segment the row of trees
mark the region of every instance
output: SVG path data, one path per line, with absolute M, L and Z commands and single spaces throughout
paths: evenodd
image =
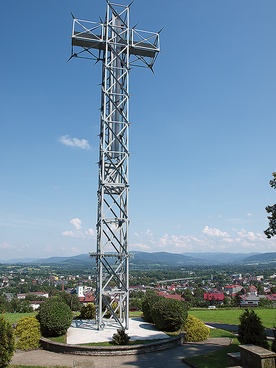
M 5 313 L 12 313 L 16 312 L 21 313 L 25 313 L 32 312 L 32 308 L 29 302 L 38 300 L 43 301 L 48 300 L 42 297 L 38 297 L 32 294 L 26 294 L 25 299 L 19 299 L 16 297 L 14 297 L 10 300 L 7 299 L 6 295 L 2 294 L 4 295 L 0 295 L 0 312 Z M 54 290 L 51 296 L 58 296 L 62 300 L 69 306 L 72 311 L 79 311 L 81 308 L 81 304 L 76 294 L 72 294 L 62 291 Z
M 20 320 L 14 332 L 10 324 L 1 315 L 0 319 L 0 368 L 5 368 L 9 363 L 12 357 L 15 347 L 23 350 L 37 348 L 41 334 L 47 337 L 59 336 L 65 334 L 72 321 L 72 313 L 68 305 L 59 297 L 53 297 L 44 302 L 39 311 L 37 317 L 25 317 Z M 173 299 L 166 299 L 151 292 L 144 297 L 142 304 L 144 319 L 149 322 L 154 323 L 156 327 L 160 330 L 168 332 L 177 331 L 186 331 L 186 341 L 201 341 L 205 339 L 209 336 L 209 328 L 205 326 L 203 322 L 189 315 L 184 303 Z M 245 310 L 240 317 L 240 323 L 238 331 L 238 339 L 241 344 L 254 344 L 268 349 L 269 347 L 264 327 L 260 319 L 253 310 Z M 114 344 L 127 344 L 129 339 L 125 331 L 118 331 L 113 337 Z M 85 318 L 94 317 L 95 308 L 92 304 L 82 308 L 82 313 L 79 317 Z M 271 350 L 276 351 L 276 343 L 274 339 Z

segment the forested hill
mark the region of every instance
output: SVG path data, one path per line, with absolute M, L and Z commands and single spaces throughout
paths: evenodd
M 142 268 L 143 266 L 148 267 L 174 267 L 218 265 L 236 264 L 240 264 L 242 265 L 276 263 L 276 252 L 270 253 L 247 254 L 245 253 L 192 253 L 179 254 L 166 252 L 152 252 L 154 253 L 133 251 L 130 257 L 130 267 L 135 267 Z M 26 264 L 42 264 L 47 265 L 54 264 L 66 266 L 67 265 L 72 267 L 77 266 L 95 266 L 95 259 L 89 257 L 89 254 L 80 254 L 80 255 L 69 257 L 52 257 L 44 259 L 13 259 L 6 261 L 0 261 L 0 263 L 9 264 L 23 263 Z M 117 260 L 114 257 L 114 262 Z

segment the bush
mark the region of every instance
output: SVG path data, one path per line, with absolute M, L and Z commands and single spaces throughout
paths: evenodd
M 0 368 L 3 368 L 7 366 L 11 360 L 12 357 L 14 353 L 15 347 L 15 342 L 13 330 L 11 324 L 5 320 L 3 316 L 0 316 Z
M 190 342 L 198 342 L 206 340 L 209 336 L 210 332 L 210 330 L 202 321 L 195 317 L 191 315 L 189 315 L 186 321 L 184 326 L 184 330 L 186 333 L 185 337 L 185 341 Z
M 129 341 L 130 337 L 128 335 L 125 331 L 126 330 L 122 328 L 117 330 L 117 333 L 114 333 L 112 339 L 112 343 L 116 345 L 127 345 Z
M 70 325 L 72 320 L 72 316 L 71 311 L 68 305 L 56 298 L 52 297 L 41 305 L 37 318 L 40 323 L 41 332 L 43 336 L 48 337 L 62 336 L 66 332 Z
M 111 307 L 116 316 L 119 316 L 119 312 L 118 303 L 114 301 L 114 302 L 111 303 Z M 110 310 L 107 306 L 105 306 L 104 315 L 105 318 L 113 318 L 113 315 Z
M 40 329 L 40 325 L 36 317 L 25 317 L 20 319 L 16 327 L 15 334 L 18 339 L 16 342 L 16 346 L 18 349 L 25 350 L 33 349 L 38 348 L 40 344 L 39 342 L 41 335 Z
M 95 319 L 96 313 L 96 309 L 94 304 L 90 303 L 89 302 L 86 306 L 84 305 L 82 306 L 79 317 L 77 318 L 86 319 Z
M 188 313 L 185 306 L 183 302 L 173 299 L 168 299 L 161 297 L 152 305 L 151 312 L 153 322 L 158 329 L 169 332 L 173 332 L 182 329 L 183 326 L 187 317 Z
M 152 312 L 151 314 L 153 305 L 162 297 L 157 296 L 154 292 L 147 292 L 143 300 L 142 301 L 142 310 L 145 322 L 153 323 Z
M 274 326 L 273 330 L 273 332 L 274 338 L 271 346 L 271 350 L 274 352 L 276 352 L 276 328 Z
M 264 326 L 262 325 L 261 318 L 252 310 L 246 309 L 243 314 L 239 317 L 240 323 L 238 330 L 238 339 L 241 344 L 252 344 L 268 349 L 269 345 L 267 339 Z

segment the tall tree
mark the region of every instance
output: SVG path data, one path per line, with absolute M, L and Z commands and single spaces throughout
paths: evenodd
M 270 238 L 276 235 L 276 204 L 270 206 L 269 205 L 265 208 L 269 216 L 267 216 L 267 217 L 269 221 L 269 226 L 264 232 L 267 238 Z M 270 182 L 269 183 L 272 188 L 276 189 L 276 172 L 272 173 L 274 179 L 270 180 Z

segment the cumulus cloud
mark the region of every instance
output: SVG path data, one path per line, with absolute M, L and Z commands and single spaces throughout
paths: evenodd
M 70 220 L 70 222 L 74 227 L 76 230 L 80 230 L 81 228 L 81 223 L 82 221 L 78 218 L 74 218 Z
M 80 237 L 80 234 L 77 233 L 72 231 L 66 231 L 62 232 L 62 234 L 63 236 L 75 238 Z
M 84 139 L 73 138 L 68 135 L 64 135 L 59 138 L 59 142 L 67 146 L 70 146 L 80 148 L 86 150 L 90 150 L 91 148 L 88 141 Z
M 205 226 L 205 227 L 202 232 L 206 235 L 210 237 L 223 237 L 221 238 L 229 237 L 229 234 L 226 232 L 224 232 L 216 228 L 210 228 L 209 226 Z
M 246 231 L 245 229 L 241 229 L 243 230 L 237 231 L 238 239 L 245 244 L 249 242 L 251 243 L 254 242 L 258 242 L 258 243 L 267 241 L 264 235 L 259 233 L 255 233 L 251 231 Z
M 228 229 L 228 231 L 206 225 L 197 236 L 192 235 L 172 234 L 164 233 L 164 235 L 158 237 L 151 231 L 147 230 L 143 232 L 134 234 L 136 239 L 139 237 L 139 243 L 134 242 L 131 246 L 134 249 L 152 251 L 165 251 L 178 253 L 191 252 L 229 252 L 233 253 L 238 252 L 266 252 L 275 250 L 276 242 L 276 238 L 268 241 L 265 237 L 264 234 L 246 230 L 247 229 Z
M 86 229 L 82 229 L 82 220 L 78 218 L 74 218 L 69 221 L 72 226 L 73 226 L 73 230 L 66 230 L 61 233 L 62 236 L 74 238 L 89 239 L 87 238 L 95 237 L 96 235 L 96 231 L 90 228 Z

